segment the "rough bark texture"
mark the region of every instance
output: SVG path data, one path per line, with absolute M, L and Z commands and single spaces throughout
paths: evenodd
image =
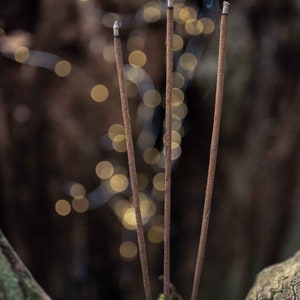
M 246 298 L 246 300 L 276 300 L 291 299 L 296 300 L 300 298 L 300 250 L 294 256 L 281 263 L 276 264 L 272 266 L 266 268 L 259 273 L 254 284 Z
M 50 300 L 50 298 L 43 290 L 34 279 L 31 274 L 24 265 L 7 240 L 4 236 L 0 230 L 0 299 L 9 300 L 20 300 L 24 299 L 33 300 Z

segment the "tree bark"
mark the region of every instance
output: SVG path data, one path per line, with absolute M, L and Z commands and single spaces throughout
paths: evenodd
M 294 256 L 281 263 L 276 264 L 272 266 L 266 268 L 259 273 L 253 286 L 247 295 L 246 300 L 282 300 L 291 299 L 295 300 L 300 299 L 300 250 Z
M 11 246 L 0 229 L 0 299 L 9 300 L 20 300 L 24 299 L 31 300 L 50 300 L 50 298 L 39 285 L 25 266 Z

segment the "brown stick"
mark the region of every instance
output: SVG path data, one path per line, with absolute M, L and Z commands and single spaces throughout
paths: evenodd
M 173 28 L 174 24 L 173 5 L 174 1 L 169 0 L 167 10 L 167 21 L 166 44 L 166 94 L 165 117 L 165 188 L 164 211 L 164 299 L 169 300 L 170 294 L 170 236 L 171 202 L 171 172 L 172 160 L 171 156 L 172 130 L 172 100 L 173 78 Z
M 208 229 L 211 207 L 213 189 L 216 166 L 218 149 L 218 144 L 220 128 L 221 115 L 224 85 L 226 44 L 227 24 L 227 16 L 229 12 L 229 3 L 224 0 L 220 28 L 220 35 L 219 50 L 217 79 L 216 88 L 215 109 L 213 127 L 211 142 L 209 163 L 205 199 L 200 238 L 197 259 L 195 269 L 193 287 L 191 300 L 196 300 L 199 292 L 199 286 L 203 264 L 205 252 Z
M 120 93 L 122 110 L 124 126 L 125 130 L 126 141 L 128 160 L 130 179 L 132 191 L 137 227 L 137 234 L 139 251 L 143 280 L 145 295 L 147 300 L 152 300 L 149 276 L 147 256 L 141 215 L 140 206 L 137 175 L 133 143 L 131 126 L 128 103 L 124 73 L 124 69 L 121 46 L 119 35 L 120 24 L 117 20 L 114 25 L 114 47 L 116 62 L 119 84 Z

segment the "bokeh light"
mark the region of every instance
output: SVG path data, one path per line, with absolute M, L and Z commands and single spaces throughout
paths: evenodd
M 72 67 L 71 68 L 71 63 L 66 60 L 62 60 L 58 62 L 57 62 L 54 70 L 57 76 L 61 77 L 65 77 L 69 75 L 71 71 Z
M 197 35 L 201 34 L 204 30 L 204 28 L 203 24 L 200 20 L 196 19 L 189 19 L 185 24 L 185 29 L 188 34 L 193 35 Z
M 130 202 L 127 200 L 123 199 L 119 199 L 115 204 L 114 206 L 114 210 L 117 216 L 122 219 L 126 210 L 132 206 Z
M 128 98 L 133 98 L 137 96 L 138 94 L 138 89 L 136 85 L 133 81 L 129 80 L 127 80 L 125 81 L 126 85 L 126 89 Z
M 101 84 L 97 84 L 99 85 L 95 85 L 91 90 L 91 98 L 96 102 L 103 102 L 107 99 L 109 95 L 109 91 L 108 91 L 107 87 Z
M 22 63 L 28 60 L 29 56 L 30 56 L 30 52 L 28 48 L 23 46 L 20 46 L 22 47 L 19 47 L 15 50 L 14 54 L 14 58 L 17 62 Z
M 184 94 L 182 90 L 178 88 L 173 88 L 172 91 L 173 100 L 172 103 L 173 106 L 178 106 L 182 104 L 184 100 Z
M 206 34 L 210 34 L 214 32 L 215 28 L 215 24 L 213 20 L 209 18 L 205 17 L 203 18 L 200 19 L 200 20 L 203 26 L 203 33 Z
M 114 124 L 109 127 L 108 134 L 110 139 L 113 140 L 115 136 L 122 134 L 125 135 L 125 130 L 123 125 L 116 123 Z
M 171 147 L 171 159 L 174 160 L 178 159 L 180 157 L 181 153 L 181 148 L 180 144 L 176 142 L 172 142 L 171 145 L 172 149 Z
M 184 103 L 181 104 L 177 106 L 173 106 L 172 109 L 172 117 L 174 118 L 179 117 L 177 118 L 183 119 L 185 118 L 188 112 L 188 108 L 186 104 Z
M 155 225 L 151 227 L 150 227 L 147 233 L 147 236 L 150 241 L 151 242 L 157 244 L 163 242 L 164 238 L 163 226 L 162 228 L 162 226 Z
M 159 21 L 161 18 L 161 12 L 162 8 L 160 4 L 155 1 L 150 1 L 152 2 L 148 2 L 144 7 L 143 16 L 146 22 L 151 23 L 153 23 Z
M 185 52 L 187 53 L 184 53 L 180 56 L 179 63 L 182 68 L 188 71 L 193 71 L 196 66 L 198 62 L 198 61 L 195 55 L 189 52 Z
M 173 75 L 173 86 L 176 88 L 183 88 L 184 84 L 185 84 L 185 79 L 183 75 L 184 74 L 182 74 L 178 72 L 174 72 Z
M 160 191 L 164 191 L 165 189 L 165 173 L 163 172 L 156 174 L 153 179 L 153 185 L 156 190 Z
M 149 89 L 144 93 L 143 98 L 144 103 L 147 107 L 154 108 L 161 104 L 161 95 L 157 90 L 153 89 Z
M 113 175 L 114 171 L 114 168 L 112 164 L 108 161 L 100 161 L 96 166 L 95 172 L 99 178 L 104 180 L 109 178 Z
M 135 230 L 136 228 L 136 219 L 134 207 L 130 207 L 125 210 L 122 220 L 122 224 L 126 229 L 131 230 Z
M 83 197 L 79 198 L 74 198 L 72 201 L 72 206 L 73 210 L 77 212 L 78 213 L 82 213 L 86 212 L 89 208 L 89 202 L 86 197 Z
M 129 54 L 128 60 L 131 66 L 136 67 L 141 67 L 145 65 L 147 61 L 147 58 L 144 52 L 140 50 L 135 50 Z
M 55 209 L 56 213 L 60 215 L 61 216 L 67 216 L 71 211 L 71 207 L 70 203 L 67 200 L 63 199 L 59 199 L 55 204 Z
M 118 173 L 118 174 L 113 175 L 110 179 L 109 183 L 110 187 L 114 192 L 118 192 L 119 193 L 123 192 L 127 189 L 128 185 L 128 178 L 123 174 Z
M 143 154 L 143 158 L 146 163 L 152 165 L 157 164 L 160 160 L 160 153 L 157 148 L 152 147 L 150 147 L 146 149 Z
M 136 244 L 130 241 L 124 241 L 120 246 L 119 250 L 121 258 L 128 261 L 132 260 L 137 256 L 138 250 Z
M 140 206 L 142 218 L 144 220 L 143 224 L 147 222 L 156 212 L 156 205 L 153 201 L 149 200 L 147 196 L 144 194 L 140 193 L 139 195 L 140 199 Z
M 182 50 L 182 48 L 184 44 L 183 38 L 179 35 L 178 34 L 174 34 L 173 37 L 173 51 L 179 51 L 181 48 Z
M 70 188 L 70 192 L 69 190 L 70 195 L 74 198 L 80 198 L 85 197 L 86 193 L 86 189 L 85 188 L 82 184 L 78 183 L 73 183 Z
M 186 6 L 184 7 L 182 7 L 179 12 L 179 15 L 178 15 L 181 21 L 185 23 L 190 20 L 192 19 L 196 19 L 197 17 L 197 12 L 194 8 Z

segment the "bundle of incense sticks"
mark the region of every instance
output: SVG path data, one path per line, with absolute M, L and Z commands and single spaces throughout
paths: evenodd
M 229 2 L 224 1 L 220 25 L 220 34 L 218 64 L 218 68 L 216 86 L 215 109 L 211 142 L 205 199 L 197 258 L 195 266 L 194 279 L 191 300 L 197 300 L 201 275 L 205 252 L 212 198 L 213 189 L 217 158 L 221 116 L 223 97 L 225 70 L 225 55 L 227 28 L 227 17 L 229 13 Z M 170 296 L 170 289 L 172 285 L 170 281 L 170 236 L 171 204 L 171 173 L 172 161 L 171 154 L 172 132 L 172 100 L 173 78 L 173 42 L 174 20 L 174 0 L 168 0 L 167 7 L 166 40 L 166 92 L 165 115 L 165 139 L 164 143 L 165 151 L 165 188 L 164 211 L 164 273 L 163 277 L 164 283 L 164 300 L 169 300 Z M 137 175 L 132 134 L 131 125 L 125 79 L 120 37 L 119 36 L 120 22 L 116 21 L 113 28 L 114 40 L 114 46 L 120 93 L 123 118 L 126 141 L 130 179 L 136 218 L 138 243 L 145 295 L 147 300 L 152 299 L 149 275 L 149 271 L 139 198 Z

